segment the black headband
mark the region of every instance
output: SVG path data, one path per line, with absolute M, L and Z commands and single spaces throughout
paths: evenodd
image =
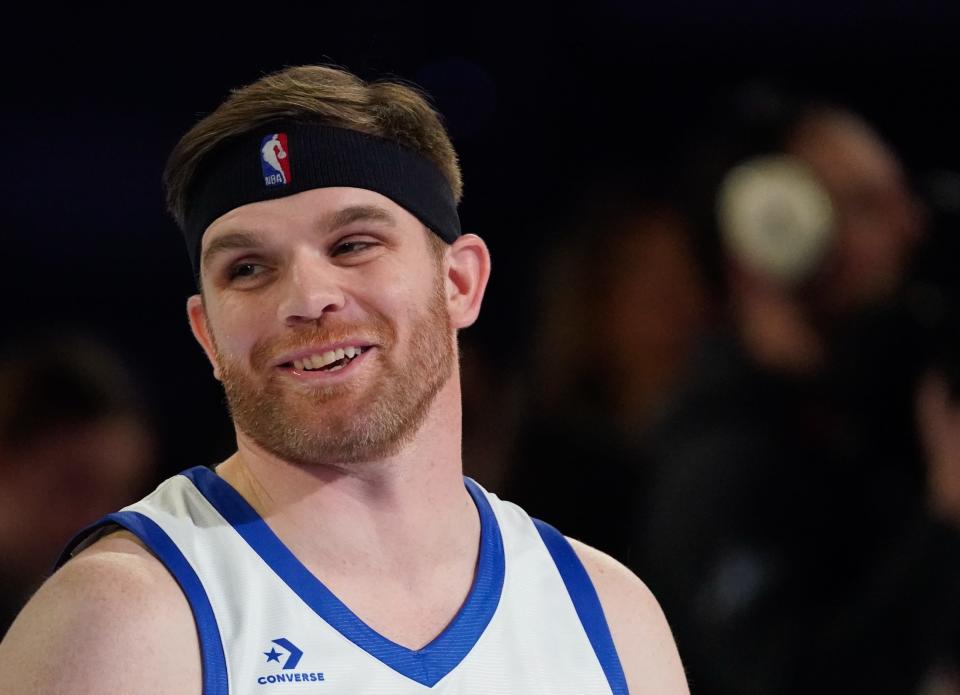
M 345 186 L 368 189 L 386 196 L 411 213 L 449 244 L 461 235 L 460 222 L 450 184 L 433 162 L 394 141 L 346 129 L 307 123 L 285 122 L 262 128 L 229 143 L 213 154 L 201 169 L 187 193 L 183 231 L 194 272 L 199 278 L 201 241 L 207 226 L 227 212 L 245 204 L 278 198 L 317 188 Z

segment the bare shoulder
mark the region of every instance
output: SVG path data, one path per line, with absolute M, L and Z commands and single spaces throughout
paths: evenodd
M 201 672 L 199 646 L 189 604 L 176 582 L 161 563 L 129 532 L 117 532 L 100 540 L 68 562 L 47 581 L 25 607 L 0 644 L 0 695 L 28 692 L 59 694 L 116 692 L 200 694 Z
M 609 555 L 573 539 L 568 539 L 591 579 L 596 589 L 624 670 L 631 695 L 653 694 L 664 695 L 679 695 L 690 693 L 674 640 L 661 608 L 650 590 L 634 573 Z

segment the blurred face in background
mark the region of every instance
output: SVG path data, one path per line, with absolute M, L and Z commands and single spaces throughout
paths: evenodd
M 46 430 L 15 446 L 0 445 L 0 551 L 5 572 L 24 577 L 39 577 L 50 570 L 56 557 L 73 534 L 100 517 L 129 503 L 141 490 L 152 469 L 153 440 L 146 427 L 136 418 L 119 416 L 95 421 L 68 423 Z
M 862 308 L 882 303 L 896 293 L 902 284 L 915 249 L 923 235 L 923 216 L 906 183 L 903 171 L 893 154 L 867 125 L 849 114 L 829 113 L 816 116 L 800 126 L 791 140 L 789 151 L 812 168 L 831 196 L 837 218 L 836 227 L 837 238 L 818 281 L 817 302 L 830 315 L 844 315 Z
M 604 348 L 605 360 L 613 360 L 620 381 L 636 382 L 637 390 L 658 391 L 666 387 L 686 359 L 694 337 L 702 326 L 706 314 L 707 302 L 687 231 L 678 215 L 666 211 L 641 215 L 630 222 L 616 238 L 616 250 L 606 271 L 609 290 L 603 301 L 604 315 L 595 332 Z

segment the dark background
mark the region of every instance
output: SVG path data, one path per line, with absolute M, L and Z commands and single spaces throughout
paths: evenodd
M 112 345 L 139 376 L 160 436 L 163 474 L 223 458 L 233 442 L 220 390 L 187 327 L 183 301 L 194 288 L 180 235 L 165 211 L 160 179 L 166 156 L 183 131 L 222 100 L 229 90 L 286 65 L 323 62 L 340 64 L 366 78 L 393 76 L 416 82 L 429 91 L 446 119 L 464 169 L 463 228 L 487 238 L 494 256 L 494 276 L 480 321 L 465 337 L 506 370 L 522 364 L 536 307 L 530 299 L 541 261 L 555 238 L 568 232 L 601 192 L 612 187 L 635 188 L 646 196 L 670 195 L 685 180 L 680 149 L 718 102 L 743 80 L 759 79 L 836 99 L 863 113 L 895 147 L 913 174 L 960 166 L 956 129 L 960 114 L 957 86 L 959 10 L 949 2 L 807 2 L 795 7 L 758 3 L 689 2 L 671 5 L 599 0 L 561 7 L 542 3 L 483 5 L 405 3 L 263 8 L 190 11 L 163 5 L 90 14 L 43 7 L 7 15 L 4 66 L 2 226 L 4 345 L 28 333 L 90 332 Z

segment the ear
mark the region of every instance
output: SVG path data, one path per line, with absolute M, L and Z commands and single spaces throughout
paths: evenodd
M 213 368 L 214 376 L 217 380 L 221 379 L 220 372 L 206 314 L 201 295 L 197 294 L 187 298 L 187 310 L 188 318 L 193 335 L 206 354 Z
M 467 234 L 460 237 L 452 243 L 446 255 L 446 282 L 448 311 L 453 327 L 458 329 L 467 327 L 473 324 L 478 315 L 490 273 L 491 264 L 490 253 L 484 241 L 476 235 Z

